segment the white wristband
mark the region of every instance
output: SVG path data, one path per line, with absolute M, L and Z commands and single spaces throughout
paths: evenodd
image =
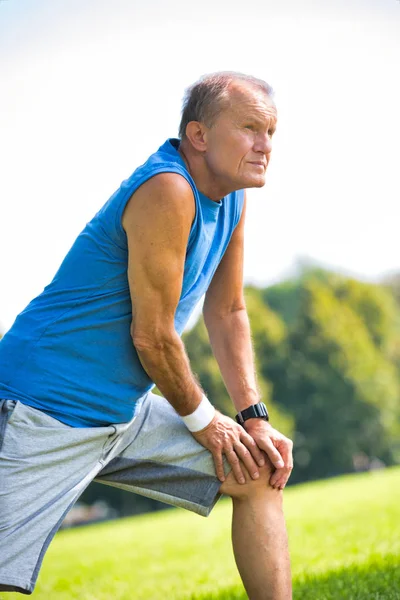
M 215 413 L 215 409 L 213 405 L 209 402 L 208 398 L 203 394 L 202 400 L 194 412 L 188 415 L 181 417 L 190 432 L 197 432 L 205 428 L 211 422 L 214 417 Z

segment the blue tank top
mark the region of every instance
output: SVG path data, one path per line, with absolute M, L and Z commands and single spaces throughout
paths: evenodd
M 141 365 L 130 335 L 131 303 L 127 276 L 128 252 L 126 235 L 121 223 L 122 214 L 130 197 L 141 184 L 158 173 L 171 172 L 181 174 L 191 185 L 195 201 L 195 216 L 188 241 L 181 295 L 175 317 L 175 330 L 181 334 L 194 308 L 207 289 L 241 215 L 244 195 L 242 190 L 228 195 L 217 203 L 199 192 L 178 151 L 180 140 L 170 139 L 126 180 L 81 232 L 63 261 L 53 280 L 17 317 L 13 325 L 0 342 L 0 397 L 16 400 L 41 410 L 68 425 L 76 427 L 102 426 L 130 420 L 146 394 L 154 385 Z

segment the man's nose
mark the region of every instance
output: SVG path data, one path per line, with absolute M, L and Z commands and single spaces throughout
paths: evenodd
M 272 143 L 271 136 L 267 133 L 260 133 L 257 137 L 255 141 L 254 150 L 259 152 L 263 152 L 264 154 L 268 154 L 271 152 L 272 148 Z

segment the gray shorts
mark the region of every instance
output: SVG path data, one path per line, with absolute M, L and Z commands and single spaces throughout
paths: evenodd
M 128 423 L 92 428 L 74 428 L 64 424 L 40 411 L 11 400 L 0 400 L 0 591 L 17 591 L 28 595 L 33 591 L 44 554 L 68 511 L 92 480 L 117 487 L 196 512 L 207 517 L 219 497 L 220 483 L 216 477 L 212 455 L 195 440 L 171 406 L 164 398 L 149 392 L 138 415 Z

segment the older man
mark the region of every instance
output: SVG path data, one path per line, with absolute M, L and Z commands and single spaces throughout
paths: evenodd
M 288 600 L 291 596 L 290 566 L 281 495 L 292 468 L 292 443 L 269 424 L 267 409 L 260 399 L 256 382 L 248 318 L 243 297 L 243 248 L 246 188 L 263 186 L 277 117 L 271 89 L 263 80 L 231 72 L 207 75 L 189 89 L 184 102 L 179 139 L 170 139 L 127 179 L 78 236 L 50 285 L 20 314 L 0 344 L 0 478 L 0 590 L 32 593 L 45 550 L 69 509 L 92 479 L 208 515 L 221 493 L 233 497 L 233 547 L 240 574 L 250 599 Z M 193 309 L 205 293 L 204 316 L 211 344 L 229 393 L 238 413 L 236 422 L 215 410 L 193 374 L 180 336 Z M 150 393 L 155 383 L 166 398 Z

